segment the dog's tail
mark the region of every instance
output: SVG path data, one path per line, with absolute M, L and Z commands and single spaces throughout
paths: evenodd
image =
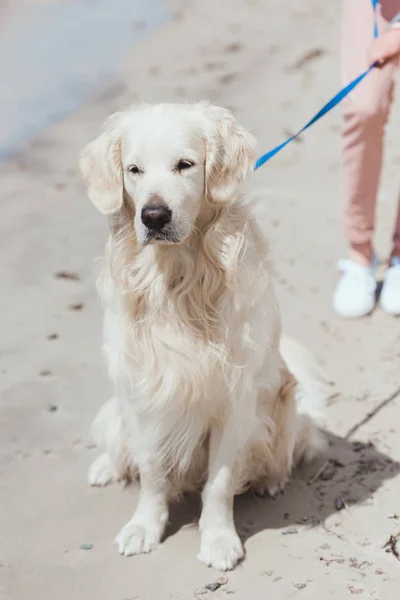
M 333 383 L 326 375 L 309 351 L 296 341 L 289 337 L 283 335 L 280 346 L 281 354 L 287 366 L 298 382 L 298 386 L 296 395 L 298 418 L 298 424 L 295 448 L 295 462 L 303 460 L 309 462 L 324 450 L 325 444 L 324 438 L 319 428 L 323 423 L 328 398 L 333 394 Z

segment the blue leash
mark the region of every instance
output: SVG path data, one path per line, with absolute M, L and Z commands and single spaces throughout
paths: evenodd
M 376 63 L 372 65 L 363 73 L 338 92 L 330 101 L 326 103 L 320 111 L 297 133 L 290 137 L 285 141 L 274 148 L 270 151 L 260 157 L 255 164 L 254 170 L 256 170 L 263 165 L 281 150 L 291 142 L 297 138 L 317 121 L 336 106 L 338 104 L 363 80 L 376 65 Z M 378 37 L 377 8 L 378 0 L 371 0 L 374 14 L 374 38 Z

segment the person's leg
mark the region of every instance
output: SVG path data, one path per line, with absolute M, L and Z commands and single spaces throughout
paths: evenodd
M 380 298 L 380 303 L 383 309 L 391 315 L 400 316 L 400 201 L 399 201 L 393 241 L 393 245 L 391 257 L 387 271 L 384 280 Z
M 375 264 L 373 246 L 373 239 L 376 201 L 382 162 L 384 130 L 393 96 L 395 63 L 388 63 L 385 67 L 373 70 L 351 93 L 344 101 L 343 160 L 345 191 L 345 234 L 348 241 L 350 252 L 349 260 L 339 263 L 343 274 L 336 288 L 333 301 L 335 312 L 342 317 L 353 318 L 369 314 L 374 309 L 376 285 L 374 274 Z M 373 12 L 371 0 L 343 0 L 342 63 L 344 84 L 348 84 L 368 68 L 370 47 L 373 40 Z M 400 0 L 382 0 L 379 6 L 378 16 L 379 34 L 386 32 L 390 21 L 400 9 Z
M 400 198 L 399 198 L 397 214 L 393 238 L 393 245 L 391 257 L 393 258 L 395 257 L 399 258 L 400 256 Z
M 383 140 L 384 130 L 393 96 L 393 81 L 396 64 L 391 63 L 380 69 L 374 69 L 344 101 L 343 162 L 346 201 L 345 220 L 345 234 L 350 246 L 350 259 L 366 266 L 370 265 L 373 257 L 373 238 L 376 200 L 382 163 Z M 369 66 L 369 50 L 373 37 L 373 16 L 372 5 L 369 0 L 343 0 L 342 58 L 343 77 L 345 85 L 364 71 Z M 388 22 L 400 9 L 400 0 L 382 0 L 378 13 L 379 32 L 382 33 L 388 29 Z

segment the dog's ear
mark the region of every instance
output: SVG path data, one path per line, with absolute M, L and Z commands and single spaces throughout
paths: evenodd
M 116 212 L 121 208 L 123 201 L 123 174 L 121 160 L 121 143 L 119 127 L 122 113 L 114 113 L 104 124 L 104 130 L 99 137 L 87 145 L 81 153 L 80 162 L 80 169 L 87 188 L 88 197 L 102 214 L 111 214 Z
M 235 197 L 246 178 L 252 171 L 254 166 L 256 141 L 254 137 L 241 127 L 229 111 L 222 108 L 201 104 L 206 114 L 209 127 L 206 136 L 206 159 L 205 172 L 206 195 L 209 200 L 218 204 L 227 204 Z

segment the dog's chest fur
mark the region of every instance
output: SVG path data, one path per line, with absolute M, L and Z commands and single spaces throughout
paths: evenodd
M 248 221 L 236 222 L 231 221 L 212 228 L 205 235 L 179 247 L 148 247 L 137 251 L 128 236 L 122 237 L 118 243 L 112 240 L 109 247 L 109 265 L 105 270 L 99 288 L 105 304 L 105 346 L 110 365 L 111 377 L 122 394 L 134 402 L 137 412 L 157 411 L 169 404 L 186 411 L 191 405 L 201 405 L 208 414 L 223 410 L 244 369 L 251 373 L 263 359 L 265 344 L 273 344 L 278 335 L 275 303 L 269 280 L 269 264 L 265 248 L 253 223 Z

